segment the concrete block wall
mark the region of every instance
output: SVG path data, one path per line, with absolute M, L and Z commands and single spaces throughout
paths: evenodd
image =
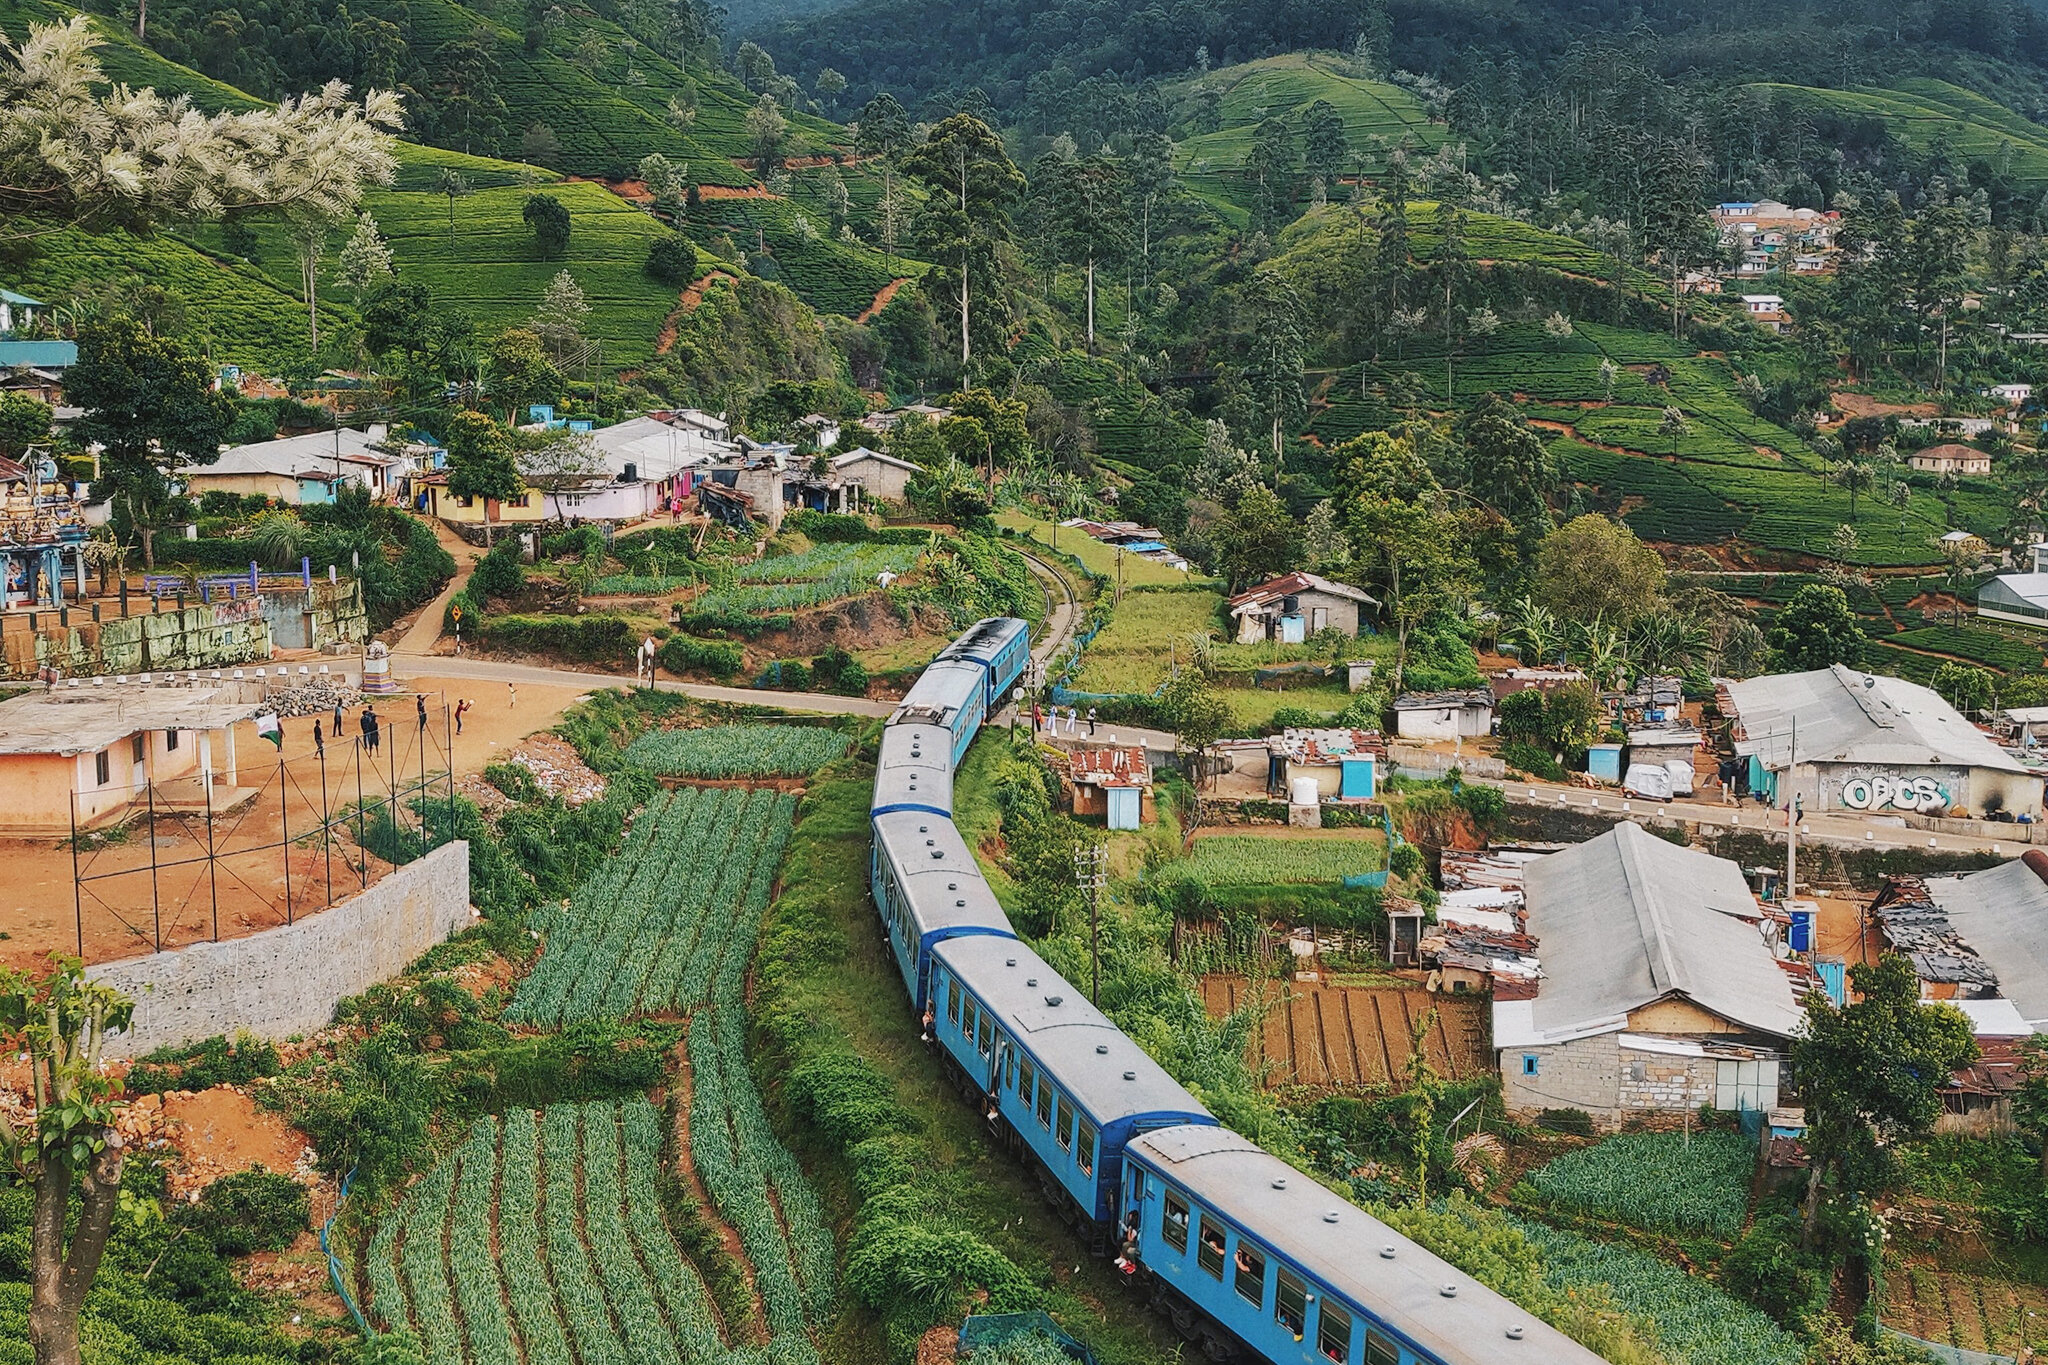
M 1604 1127 L 1619 1123 L 1619 1075 L 1623 1060 L 1616 1034 L 1608 1033 L 1552 1045 L 1502 1049 L 1499 1055 L 1504 1105 L 1511 1111 L 1532 1113 L 1547 1108 L 1574 1108 L 1583 1110 Z M 1528 1077 L 1522 1073 L 1523 1055 L 1534 1055 L 1538 1060 L 1538 1075 Z
M 190 603 L 184 608 L 150 612 L 144 600 L 140 614 L 107 616 L 95 623 L 88 608 L 72 607 L 66 626 L 56 611 L 39 611 L 36 631 L 7 631 L 0 654 L 0 677 L 31 680 L 45 664 L 53 664 L 68 677 L 133 674 L 149 671 L 212 669 L 268 659 L 272 652 L 272 633 L 262 613 L 237 604 Z
M 1626 1111 L 1686 1111 L 1714 1102 L 1717 1093 L 1718 1061 L 1714 1058 L 1673 1056 L 1620 1049 L 1619 1106 Z
M 109 1056 L 129 1057 L 242 1029 L 272 1041 L 311 1032 L 330 1023 L 337 1002 L 398 975 L 425 951 L 470 924 L 468 844 L 458 841 L 437 849 L 332 908 L 251 936 L 94 966 L 87 975 L 121 989 L 137 1001 L 132 1029 L 108 1041 Z

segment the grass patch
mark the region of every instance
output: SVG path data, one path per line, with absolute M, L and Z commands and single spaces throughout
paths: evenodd
M 1225 835 L 1198 838 L 1180 867 L 1211 885 L 1252 885 L 1333 882 L 1345 876 L 1381 871 L 1387 865 L 1383 835 L 1366 834 L 1338 839 L 1283 838 Z

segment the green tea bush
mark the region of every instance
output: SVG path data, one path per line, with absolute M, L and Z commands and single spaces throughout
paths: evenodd
M 701 640 L 678 634 L 663 641 L 657 650 L 656 659 L 658 666 L 672 673 L 704 672 L 719 678 L 727 678 L 738 672 L 744 663 L 744 650 L 735 642 Z
M 180 1222 L 206 1237 L 223 1255 L 240 1256 L 259 1251 L 280 1251 L 308 1227 L 309 1197 L 306 1188 L 287 1175 L 266 1170 L 261 1165 L 225 1176 L 204 1188 L 197 1203 L 180 1210 Z

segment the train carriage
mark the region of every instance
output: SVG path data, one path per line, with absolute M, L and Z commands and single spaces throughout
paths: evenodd
M 1011 925 L 952 821 L 910 809 L 875 816 L 870 882 L 896 961 L 917 1014 L 925 1009 L 932 951 L 943 941 L 962 936 L 985 935 L 1013 940 Z
M 1022 941 L 979 937 L 948 939 L 934 948 L 930 984 L 935 1007 L 934 1037 L 985 1096 L 993 1094 L 1003 1120 L 1100 1237 L 1114 1214 L 1125 1145 L 1136 1135 L 1154 1128 L 1217 1122 L 1201 1104 Z
M 1217 1360 L 1245 1351 L 1277 1365 L 1495 1365 L 1601 1365 L 1595 1354 L 1230 1129 L 1208 1126 L 1159 1129 L 1134 1139 L 1125 1152 L 1119 1218 L 1138 1217 L 1140 1267 L 1177 1325 Z
M 902 724 L 943 727 L 951 735 L 950 760 L 956 768 L 986 716 L 986 670 L 975 662 L 957 661 L 937 661 L 927 667 L 891 716 L 891 727 Z
M 978 622 L 937 656 L 939 660 L 971 662 L 985 671 L 984 710 L 992 716 L 1009 700 L 1009 692 L 1024 672 L 1030 657 L 1029 623 L 1018 618 L 986 618 Z
M 887 726 L 880 744 L 871 811 L 873 817 L 899 811 L 920 811 L 951 821 L 953 772 L 951 732 L 942 726 L 911 723 Z

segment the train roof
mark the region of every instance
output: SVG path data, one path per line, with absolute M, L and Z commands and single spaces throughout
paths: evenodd
M 949 724 L 956 713 L 982 692 L 987 674 L 979 664 L 961 659 L 940 659 L 927 666 L 892 715 L 891 723 Z
M 1137 1114 L 1178 1114 L 1209 1117 L 1209 1111 L 1035 952 L 1021 941 L 976 937 L 947 940 L 933 952 L 988 1005 L 1046 1072 L 1100 1127 Z
M 1415 1346 L 1449 1365 L 1526 1361 L 1530 1365 L 1601 1365 L 1602 1358 L 1235 1132 L 1219 1127 L 1179 1126 L 1150 1131 L 1134 1139 L 1127 1150 L 1164 1173 L 1203 1205 L 1407 1336 Z
M 939 653 L 938 658 L 943 660 L 962 659 L 991 659 L 1020 632 L 1028 633 L 1028 623 L 1019 618 L 1002 617 L 998 618 L 985 618 L 977 622 Z
M 877 843 L 894 867 L 908 909 L 920 934 L 945 929 L 985 929 L 1009 936 L 1012 926 L 951 819 L 914 811 L 888 812 L 875 819 Z
M 886 727 L 881 741 L 871 808 L 879 810 L 894 806 L 912 804 L 940 811 L 952 810 L 951 733 L 943 727 L 912 722 Z

